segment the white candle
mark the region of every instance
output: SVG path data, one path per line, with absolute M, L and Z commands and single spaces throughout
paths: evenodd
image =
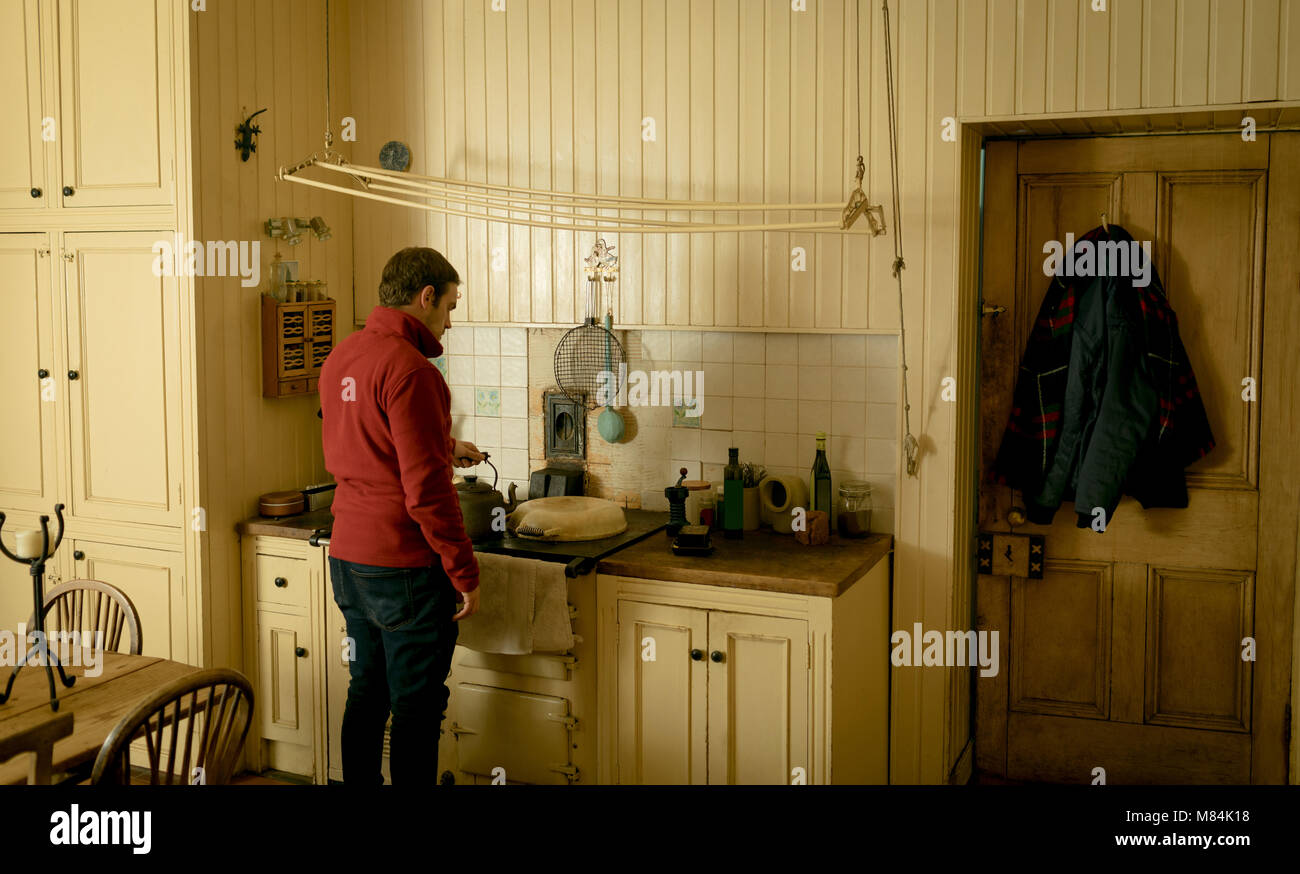
M 42 532 L 38 530 L 22 530 L 16 532 L 15 537 L 16 544 L 15 553 L 20 558 L 29 559 L 37 557 L 40 553 L 42 544 Z

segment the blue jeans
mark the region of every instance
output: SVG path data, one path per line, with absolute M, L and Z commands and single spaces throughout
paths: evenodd
M 439 734 L 450 692 L 446 684 L 459 629 L 452 617 L 456 611 L 457 594 L 441 565 L 410 569 L 384 568 L 329 558 L 334 598 L 345 618 L 347 631 L 355 646 L 341 736 L 342 767 L 347 785 L 382 785 L 382 738 L 391 711 L 390 774 L 393 785 L 437 785 Z

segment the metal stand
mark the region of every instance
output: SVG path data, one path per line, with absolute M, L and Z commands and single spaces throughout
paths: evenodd
M 0 551 L 8 558 L 16 562 L 29 565 L 32 579 L 36 642 L 24 655 L 15 666 L 0 697 L 0 704 L 7 703 L 19 671 L 26 665 L 33 655 L 43 657 L 49 685 L 50 705 L 53 712 L 58 710 L 54 672 L 56 667 L 63 687 L 72 687 L 77 677 L 67 675 L 56 654 L 50 650 L 48 638 L 45 632 L 44 607 L 44 576 L 46 559 L 58 549 L 64 534 L 63 503 L 55 506 L 58 528 L 54 545 L 51 550 L 48 526 L 49 518 L 46 514 L 39 517 L 42 533 L 42 550 L 36 558 L 21 558 L 10 551 L 0 538 Z M 5 514 L 0 511 L 0 533 L 5 521 Z

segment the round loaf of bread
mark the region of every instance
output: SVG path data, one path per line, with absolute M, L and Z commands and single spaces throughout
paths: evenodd
M 526 501 L 507 517 L 507 527 L 512 533 L 521 538 L 551 541 L 584 541 L 601 539 L 619 534 L 627 529 L 626 517 L 622 508 L 611 501 L 587 496 L 557 496 L 539 498 Z

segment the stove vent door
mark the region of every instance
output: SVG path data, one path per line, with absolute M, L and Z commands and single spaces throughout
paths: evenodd
M 460 682 L 456 689 L 455 725 L 451 729 L 456 734 L 459 768 L 464 772 L 490 778 L 504 776 L 506 782 L 543 785 L 576 783 L 577 771 L 572 765 L 573 727 L 575 723 L 568 699 Z

